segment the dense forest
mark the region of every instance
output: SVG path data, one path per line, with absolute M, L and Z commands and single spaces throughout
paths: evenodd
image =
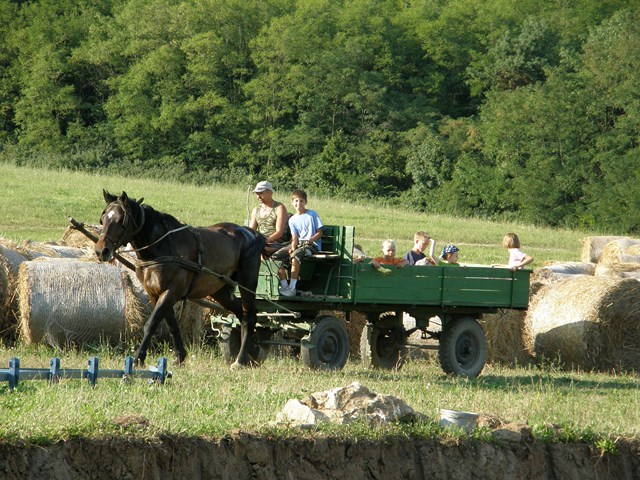
M 177 179 L 187 182 L 224 182 L 246 185 L 266 177 L 282 191 L 300 186 L 313 192 L 394 203 L 413 210 L 522 220 L 539 224 L 640 233 L 640 2 L 631 0 L 55 0 L 0 1 L 0 161 L 40 167 L 103 171 Z

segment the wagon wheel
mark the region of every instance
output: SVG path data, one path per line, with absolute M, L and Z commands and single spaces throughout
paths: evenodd
M 301 359 L 304 364 L 313 369 L 328 370 L 338 370 L 344 367 L 348 358 L 349 352 L 349 347 L 348 334 L 345 327 L 341 321 L 335 317 L 331 316 L 321 316 L 316 319 L 316 325 L 312 330 L 307 341 L 303 341 L 301 348 Z
M 241 341 L 241 329 L 237 327 L 232 327 L 228 325 L 223 325 L 220 330 L 220 333 L 218 341 L 222 357 L 226 364 L 232 364 L 236 359 L 240 349 Z M 259 346 L 260 350 L 257 358 L 251 358 L 255 363 L 260 364 L 266 359 L 269 353 L 271 345 L 269 344 L 260 344 Z M 260 330 L 256 330 L 256 337 L 259 342 L 270 337 L 270 333 Z
M 388 370 L 395 369 L 399 370 L 402 366 L 406 357 L 405 336 L 404 329 L 398 326 L 387 328 L 383 328 L 367 323 L 363 329 L 360 341 L 360 355 L 365 366 Z
M 439 352 L 439 358 L 442 369 L 446 373 L 474 378 L 478 376 L 482 370 L 486 361 L 488 349 L 486 337 L 481 326 L 475 319 L 468 317 L 460 317 L 445 325 L 440 339 Z

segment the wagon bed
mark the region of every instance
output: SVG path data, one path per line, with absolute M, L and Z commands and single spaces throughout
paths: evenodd
M 482 314 L 495 312 L 499 309 L 526 309 L 528 305 L 530 271 L 474 265 L 461 267 L 441 266 L 408 266 L 383 274 L 368 264 L 369 259 L 359 263 L 353 263 L 354 228 L 349 226 L 324 226 L 321 251 L 317 256 L 303 259 L 297 297 L 279 296 L 278 262 L 264 260 L 260 270 L 257 305 L 260 315 L 259 329 L 262 333 L 262 346 L 267 350 L 272 343 L 296 344 L 300 346 L 302 360 L 313 368 L 341 368 L 346 362 L 348 354 L 348 338 L 342 322 L 325 311 L 342 311 L 349 322 L 351 312 L 363 312 L 368 319 L 362 335 L 360 352 L 366 364 L 380 368 L 398 368 L 407 354 L 407 339 L 414 332 L 421 331 L 423 339 L 435 339 L 443 369 L 449 373 L 473 377 L 478 375 L 484 366 L 487 350 L 486 339 L 478 320 Z M 237 322 L 217 316 L 217 322 L 223 326 L 221 336 L 223 348 L 230 346 L 228 340 L 236 334 Z M 402 319 L 405 314 L 415 317 L 416 326 L 408 330 L 404 327 Z M 271 338 L 276 331 L 283 331 L 285 340 L 276 341 Z M 436 316 L 439 320 L 438 329 L 433 328 L 432 320 Z M 232 347 L 227 354 L 232 358 L 234 352 Z

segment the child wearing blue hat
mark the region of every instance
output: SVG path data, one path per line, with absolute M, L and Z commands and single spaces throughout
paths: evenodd
M 446 245 L 443 249 L 440 257 L 442 260 L 440 263 L 441 266 L 461 266 L 458 262 L 459 256 L 459 248 L 454 245 Z

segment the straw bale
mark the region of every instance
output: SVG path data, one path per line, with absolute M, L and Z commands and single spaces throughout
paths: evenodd
M 556 262 L 554 261 L 545 263 L 539 270 L 547 270 L 554 273 L 574 275 L 578 274 L 585 275 L 594 275 L 596 264 L 589 262 Z
M 27 257 L 31 260 L 42 257 L 54 258 L 58 258 L 59 256 L 53 248 L 51 244 L 43 242 L 26 242 L 23 246 L 27 253 Z
M 640 263 L 618 263 L 616 264 L 600 264 L 596 267 L 595 276 L 599 277 L 618 278 L 633 278 L 640 279 Z
M 640 263 L 640 256 L 628 252 L 629 249 L 633 247 L 635 252 L 635 246 L 640 245 L 640 240 L 627 237 L 614 240 L 609 242 L 604 246 L 601 258 L 600 259 L 600 263 L 606 264 L 625 263 Z
M 487 362 L 492 363 L 501 364 L 511 366 L 520 366 L 529 364 L 532 360 L 531 354 L 525 349 L 524 340 L 524 331 L 526 312 L 522 310 L 500 309 L 496 314 L 484 314 L 480 322 L 484 329 L 488 345 L 488 353 Z
M 19 253 L 4 246 L 0 245 L 0 338 L 7 344 L 11 344 L 18 338 L 18 318 L 19 307 L 16 290 L 19 265 L 28 259 Z
M 85 262 L 67 259 L 49 259 L 45 261 L 26 261 L 20 267 L 18 289 L 20 305 L 20 328 L 21 336 L 27 344 L 44 342 L 56 348 L 73 344 L 78 346 L 103 341 L 114 343 L 127 339 L 129 324 L 137 322 L 138 308 L 128 286 L 127 278 L 119 268 L 109 264 Z
M 27 252 L 16 244 L 3 241 L 0 244 L 0 257 L 5 264 L 9 266 L 12 275 L 17 277 L 20 264 L 30 259 Z
M 203 344 L 205 337 L 205 330 L 209 328 L 210 323 L 209 319 L 210 313 L 210 309 L 191 301 L 179 302 L 174 306 L 174 310 L 183 340 L 188 345 L 199 345 Z
M 346 329 L 348 334 L 350 355 L 351 358 L 360 358 L 360 341 L 363 329 L 367 322 L 367 318 L 365 313 L 357 312 L 349 312 L 349 320 L 346 324 Z
M 569 279 L 543 288 L 530 302 L 525 322 L 525 347 L 539 359 L 546 358 L 560 361 L 563 365 L 588 370 L 599 370 L 640 371 L 640 282 L 634 279 L 616 279 L 584 276 Z
M 15 336 L 15 322 L 12 322 L 12 292 L 15 289 L 10 289 L 9 283 L 10 281 L 10 269 L 8 265 L 0 260 L 0 337 L 3 341 L 12 340 Z
M 591 237 L 587 237 L 582 240 L 581 261 L 588 263 L 598 263 L 602 254 L 605 245 L 610 242 L 619 239 L 626 238 L 621 236 L 595 236 Z
M 544 287 L 565 281 L 565 280 L 578 277 L 592 276 L 595 272 L 595 268 L 589 274 L 571 273 L 567 273 L 570 269 L 562 269 L 559 267 L 544 266 L 537 269 L 535 269 L 530 278 L 530 297 L 536 294 Z M 592 264 L 584 264 L 588 266 Z
M 210 309 L 188 300 L 185 307 L 181 301 L 174 306 L 174 312 L 179 326 L 183 341 L 188 345 L 199 345 L 203 343 L 210 324 L 209 319 Z M 143 335 L 143 326 L 154 309 L 147 294 L 134 271 L 122 267 L 123 274 L 126 278 L 136 306 L 136 311 L 131 313 L 128 323 L 128 333 L 131 339 L 141 340 Z M 162 322 L 154 338 L 158 341 L 171 341 L 171 336 L 166 322 Z
M 87 248 L 94 249 L 94 242 L 87 237 L 81 232 L 71 226 L 69 226 L 64 232 L 60 240 L 60 243 L 67 246 L 81 248 Z M 102 227 L 99 225 L 84 225 L 86 229 L 97 237 L 101 234 Z

